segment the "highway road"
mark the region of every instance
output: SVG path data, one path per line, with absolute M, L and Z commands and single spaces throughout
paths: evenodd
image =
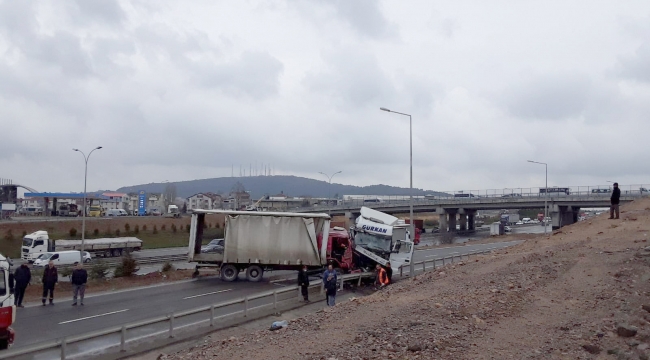
M 42 306 L 38 304 L 31 304 L 23 309 L 18 309 L 14 328 L 16 332 L 16 342 L 13 349 L 49 340 L 59 339 L 64 336 L 76 335 L 159 316 L 212 304 L 286 286 L 294 286 L 293 274 L 288 274 L 292 279 L 288 281 L 264 281 L 257 283 L 242 281 L 227 283 L 213 277 L 143 288 L 120 291 L 86 297 L 85 306 L 71 307 L 71 294 L 59 292 L 55 294 L 55 305 Z M 521 240 L 486 244 L 479 244 L 420 250 L 415 251 L 414 261 L 430 260 L 478 251 L 498 249 L 521 243 Z M 207 318 L 207 313 L 182 320 L 188 322 Z M 250 305 L 257 306 L 273 299 L 260 299 Z M 105 342 L 99 341 L 91 346 L 105 347 L 110 338 Z M 224 314 L 230 311 L 238 311 L 234 307 L 218 310 Z M 153 327 L 147 331 L 164 331 L 164 326 L 157 330 Z M 296 295 L 292 293 L 287 293 L 285 299 Z M 274 273 L 268 273 L 264 275 L 277 275 Z M 312 281 L 321 281 L 317 277 Z

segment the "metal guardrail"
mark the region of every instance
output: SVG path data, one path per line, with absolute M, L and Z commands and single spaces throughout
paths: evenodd
M 299 296 L 300 288 L 297 286 L 263 292 L 211 305 L 147 319 L 140 321 L 96 331 L 80 335 L 71 336 L 32 345 L 15 350 L 11 350 L 0 353 L 0 359 L 9 359 L 18 356 L 32 354 L 46 350 L 60 348 L 60 359 L 66 359 L 67 353 L 67 345 L 100 337 L 115 334 L 120 334 L 120 352 L 126 351 L 126 347 L 128 331 L 146 326 L 163 322 L 169 322 L 169 329 L 168 334 L 169 338 L 174 338 L 174 320 L 183 317 L 202 313 L 209 312 L 210 327 L 214 327 L 216 319 L 223 318 L 243 313 L 244 317 L 247 317 L 250 310 L 249 301 L 273 296 L 273 308 L 277 310 L 278 300 L 278 295 L 284 293 L 297 292 Z M 357 280 L 360 285 L 362 278 L 375 277 L 375 272 L 367 272 L 365 273 L 357 273 L 342 275 L 338 277 L 341 289 L 343 288 L 343 282 Z M 231 306 L 232 305 L 243 304 L 245 309 L 215 317 L 214 315 L 215 309 Z M 313 288 L 320 287 L 322 292 L 322 287 L 320 281 L 319 283 L 310 285 L 309 288 Z M 266 306 L 271 306 L 271 304 L 265 304 L 254 308 Z
M 300 287 L 295 286 L 276 290 L 264 292 L 193 309 L 156 317 L 92 332 L 81 335 L 75 335 L 32 345 L 21 348 L 0 353 L 0 359 L 8 359 L 18 356 L 32 354 L 51 349 L 60 349 L 60 358 L 65 360 L 67 356 L 67 345 L 114 334 L 120 334 L 120 352 L 127 351 L 128 331 L 146 326 L 164 322 L 169 322 L 168 338 L 174 338 L 174 320 L 183 317 L 207 312 L 209 316 L 209 326 L 214 327 L 216 319 L 242 314 L 247 318 L 250 310 L 249 301 L 273 296 L 273 309 L 277 309 L 278 303 L 278 294 L 297 292 L 300 297 Z M 461 262 L 464 256 L 469 260 L 471 256 L 489 253 L 494 250 L 481 250 L 458 255 L 454 255 L 416 262 L 399 268 L 400 277 L 404 277 L 404 267 L 408 267 L 416 272 L 419 271 L 426 272 L 428 268 L 434 270 L 438 268 L 437 263 L 441 261 L 443 267 L 448 264 L 453 264 L 457 257 Z M 357 280 L 360 285 L 363 278 L 376 277 L 376 272 L 367 272 L 347 274 L 339 276 L 339 285 L 342 290 L 344 282 Z M 243 303 L 244 309 L 219 316 L 215 316 L 215 309 Z M 320 288 L 321 294 L 323 293 L 322 283 L 312 284 L 309 288 Z M 270 303 L 254 307 L 255 309 L 272 305 Z M 156 333 L 146 336 L 150 337 L 158 334 Z M 433 265 L 427 267 L 428 262 Z M 137 338 L 142 340 L 142 335 Z M 414 276 L 414 272 L 409 275 Z

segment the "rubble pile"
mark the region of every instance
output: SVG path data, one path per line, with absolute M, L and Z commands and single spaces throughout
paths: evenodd
M 258 331 L 245 336 L 206 341 L 203 345 L 162 357 L 169 359 L 206 359 L 210 358 L 245 359 L 533 359 L 594 359 L 600 356 L 612 356 L 617 359 L 648 359 L 650 355 L 650 246 L 650 199 L 644 199 L 623 207 L 620 220 L 608 220 L 605 215 L 566 227 L 548 236 L 541 235 L 515 247 L 476 257 L 399 282 L 370 296 L 354 299 L 289 322 L 287 326 L 275 331 Z

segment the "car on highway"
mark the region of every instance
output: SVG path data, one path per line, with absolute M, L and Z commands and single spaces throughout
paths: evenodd
M 155 209 L 151 209 L 150 214 L 150 215 L 155 216 L 160 216 L 162 215 L 161 210 L 153 208 Z
M 225 239 L 212 239 L 208 244 L 201 247 L 201 253 L 223 253 L 224 251 Z
M 501 197 L 505 198 L 518 197 L 522 197 L 522 194 L 517 193 L 514 193 L 510 194 L 506 194 Z
M 522 225 L 525 223 L 522 221 L 518 221 L 518 223 L 517 221 L 515 225 Z
M 505 232 L 511 232 L 512 230 L 510 226 L 505 226 L 504 229 Z
M 44 267 L 48 265 L 49 261 L 51 261 L 56 265 L 74 265 L 78 263 L 80 259 L 80 252 L 75 250 L 69 251 L 49 252 L 41 255 L 34 261 L 33 265 L 37 267 Z M 90 252 L 84 252 L 84 258 L 83 262 L 87 263 L 91 262 L 92 258 Z
M 105 215 L 108 217 L 119 216 L 128 216 L 128 214 L 125 210 L 121 209 L 109 209 L 106 213 Z

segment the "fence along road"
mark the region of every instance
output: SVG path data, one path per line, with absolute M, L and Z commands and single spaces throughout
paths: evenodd
M 84 354 L 88 355 L 101 349 L 119 350 L 124 330 L 124 347 L 139 340 L 153 336 L 169 336 L 170 325 L 175 332 L 191 327 L 210 324 L 210 307 L 215 304 L 214 317 L 215 324 L 237 317 L 243 318 L 248 305 L 248 311 L 259 310 L 273 310 L 273 304 L 297 302 L 297 287 L 280 287 L 272 283 L 255 283 L 241 282 L 225 283 L 213 278 L 195 281 L 86 298 L 86 307 L 70 307 L 70 301 L 60 301 L 54 306 L 41 306 L 19 309 L 16 324 L 16 346 L 7 352 L 0 353 L 0 359 L 21 356 L 20 358 L 58 358 L 63 350 L 68 357 Z M 487 252 L 521 243 L 519 240 L 499 243 L 479 244 L 417 251 L 414 259 L 417 271 L 448 263 L 472 253 Z M 358 281 L 359 274 L 344 275 L 348 281 Z M 314 286 L 319 287 L 319 280 L 314 280 Z M 66 345 L 61 347 L 64 336 Z M 370 273 L 361 276 L 375 276 Z M 290 284 L 294 284 L 293 275 Z M 170 321 L 172 312 L 175 316 Z

